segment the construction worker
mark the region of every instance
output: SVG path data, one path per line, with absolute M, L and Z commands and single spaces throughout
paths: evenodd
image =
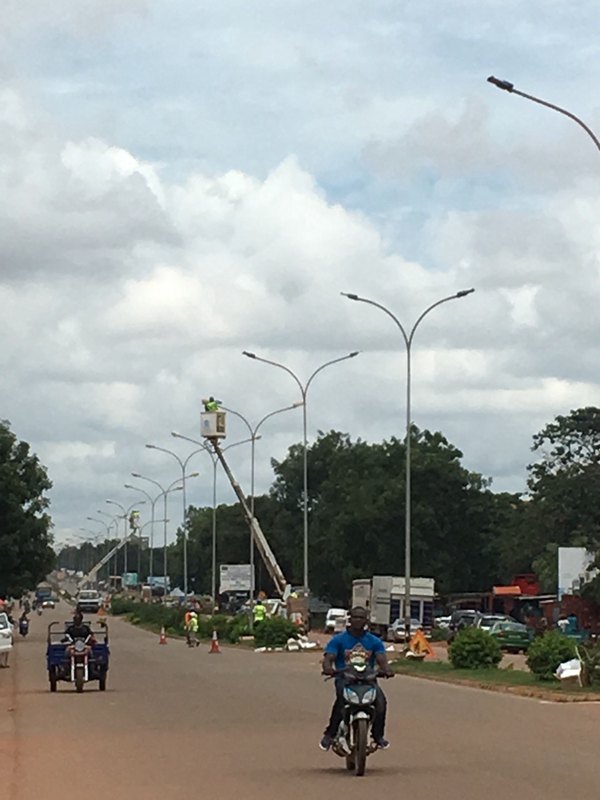
M 214 396 L 210 396 L 207 400 L 203 399 L 204 408 L 206 412 L 217 412 L 221 404 L 221 401 L 215 400 Z
M 191 647 L 195 646 L 199 646 L 199 641 L 197 636 L 199 628 L 199 621 L 198 616 L 196 612 L 192 610 L 190 613 L 190 617 L 188 625 L 189 629 L 188 645 Z
M 191 629 L 190 625 L 192 614 L 193 609 L 189 608 L 188 609 L 185 614 L 184 619 L 184 628 L 186 636 L 186 641 L 188 646 L 192 646 L 191 641 Z
M 253 617 L 254 625 L 265 621 L 267 614 L 267 610 L 263 603 L 264 602 L 259 598 L 254 606 L 253 613 Z

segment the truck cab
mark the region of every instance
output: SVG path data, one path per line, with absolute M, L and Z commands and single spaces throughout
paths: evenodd
M 94 589 L 81 589 L 77 595 L 77 604 L 80 610 L 85 613 L 97 613 L 102 603 L 102 598 L 99 592 Z

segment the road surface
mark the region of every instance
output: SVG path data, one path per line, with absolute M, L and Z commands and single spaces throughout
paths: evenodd
M 156 636 L 132 627 L 120 620 L 110 620 L 112 657 L 107 693 L 99 693 L 93 684 L 80 696 L 64 683 L 56 694 L 49 693 L 44 666 L 44 624 L 62 615 L 58 610 L 33 619 L 31 637 L 15 644 L 10 669 L 0 671 L 0 797 L 4 800 L 55 800 L 79 796 L 91 800 L 170 800 L 193 797 L 221 800 L 324 800 L 337 796 L 353 800 L 370 796 L 424 800 L 497 800 L 522 796 L 532 800 L 598 800 L 597 744 L 600 704 L 555 704 L 398 676 L 385 684 L 391 708 L 388 733 L 393 748 L 369 758 L 367 777 L 356 778 L 344 771 L 342 761 L 316 747 L 330 708 L 333 687 L 319 679 L 319 654 L 262 654 L 226 647 L 220 655 L 209 655 L 206 643 L 192 651 L 176 639 L 161 647 Z

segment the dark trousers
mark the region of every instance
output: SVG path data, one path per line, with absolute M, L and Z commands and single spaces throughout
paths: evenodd
M 336 678 L 335 682 L 336 686 L 336 698 L 333 705 L 329 722 L 324 733 L 334 738 L 343 718 L 344 701 L 343 696 L 343 692 L 344 682 L 342 678 Z M 372 727 L 372 735 L 375 740 L 378 740 L 384 736 L 387 707 L 387 700 L 380 686 L 377 683 L 376 687 L 375 714 Z

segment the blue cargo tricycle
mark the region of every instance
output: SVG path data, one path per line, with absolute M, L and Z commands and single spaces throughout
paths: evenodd
M 56 693 L 58 681 L 72 683 L 78 693 L 83 691 L 85 683 L 97 680 L 99 691 L 105 691 L 109 662 L 108 627 L 105 622 L 100 622 L 93 628 L 91 623 L 87 623 L 91 633 L 85 639 L 79 638 L 72 639 L 64 634 L 69 622 L 60 630 L 60 622 L 52 622 L 48 627 L 46 658 L 50 691 Z

